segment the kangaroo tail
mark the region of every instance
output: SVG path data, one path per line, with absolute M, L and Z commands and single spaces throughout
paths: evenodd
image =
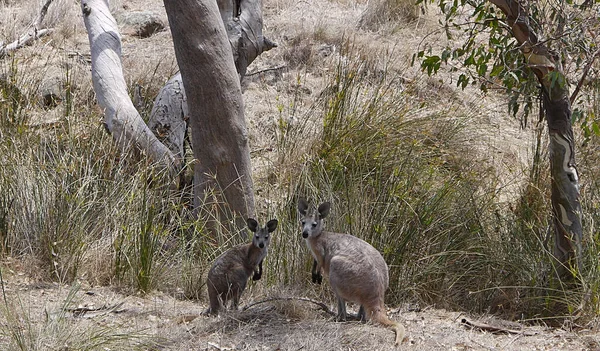
M 395 345 L 401 344 L 405 336 L 405 330 L 404 326 L 399 323 L 389 319 L 386 315 L 385 310 L 379 309 L 373 313 L 373 320 L 385 326 L 392 328 L 395 332 L 396 336 L 395 341 Z

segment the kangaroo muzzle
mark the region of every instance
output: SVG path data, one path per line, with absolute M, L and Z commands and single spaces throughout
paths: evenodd
M 308 238 L 309 234 L 307 231 L 303 231 L 302 236 L 304 239 Z

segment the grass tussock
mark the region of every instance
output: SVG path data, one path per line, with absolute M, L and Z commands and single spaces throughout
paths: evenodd
M 392 26 L 398 26 L 398 23 L 410 23 L 416 21 L 421 14 L 423 4 L 419 4 L 413 0 L 372 0 L 369 1 L 366 9 L 360 19 L 358 26 L 361 28 L 375 31 Z
M 3 350 L 28 350 L 32 351 L 54 349 L 103 350 L 115 348 L 126 348 L 132 350 L 144 350 L 157 347 L 160 341 L 143 332 L 134 330 L 124 331 L 115 326 L 86 325 L 74 319 L 70 310 L 77 307 L 76 294 L 79 289 L 77 284 L 70 289 L 62 302 L 56 306 L 45 306 L 44 311 L 33 311 L 27 308 L 22 300 L 8 301 L 0 306 L 0 317 L 7 322 L 0 325 L 0 345 Z M 42 312 L 46 315 L 43 319 L 34 315 Z
M 492 167 L 470 145 L 474 117 L 458 108 L 444 115 L 422 112 L 411 103 L 410 87 L 403 91 L 401 80 L 391 72 L 349 55 L 341 60 L 328 86 L 321 94 L 314 123 L 303 119 L 295 126 L 287 126 L 280 142 L 304 150 L 303 154 L 293 156 L 297 162 L 290 175 L 280 220 L 283 224 L 297 221 L 295 209 L 297 198 L 304 195 L 315 202 L 333 201 L 333 208 L 328 225 L 330 230 L 351 233 L 368 241 L 382 252 L 390 267 L 390 287 L 387 300 L 393 304 L 411 301 L 456 309 L 497 313 L 510 318 L 538 318 L 563 316 L 579 308 L 586 295 L 598 290 L 587 285 L 598 280 L 596 267 L 586 265 L 575 288 L 555 279 L 550 230 L 549 183 L 547 158 L 543 156 L 535 162 L 519 193 L 511 194 L 508 205 L 501 195 L 503 184 Z M 275 243 L 276 251 L 269 259 L 278 268 L 276 274 L 284 282 L 307 281 L 310 259 L 307 250 L 285 240 Z M 585 258 L 596 257 L 597 244 L 589 243 Z M 305 130 L 311 125 L 317 129 Z

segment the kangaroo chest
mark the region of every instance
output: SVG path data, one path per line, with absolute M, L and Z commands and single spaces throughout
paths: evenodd
M 317 262 L 319 266 L 325 271 L 325 274 L 328 274 L 329 270 L 329 263 L 332 256 L 332 252 L 331 248 L 327 246 L 327 243 L 321 240 L 307 240 L 307 245 L 312 255 Z

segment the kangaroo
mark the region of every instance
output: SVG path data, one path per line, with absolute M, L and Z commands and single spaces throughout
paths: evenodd
M 372 246 L 366 242 L 352 235 L 325 231 L 323 220 L 330 212 L 330 202 L 325 202 L 318 206 L 317 212 L 308 213 L 309 205 L 305 199 L 299 199 L 298 208 L 301 217 L 302 235 L 315 260 L 312 275 L 313 282 L 319 283 L 322 278 L 321 269 L 329 279 L 330 285 L 338 300 L 338 311 L 336 319 L 340 321 L 346 320 L 346 301 L 351 301 L 360 305 L 359 315 L 363 320 L 371 319 L 385 326 L 393 328 L 396 334 L 395 343 L 397 346 L 404 340 L 405 328 L 399 323 L 391 320 L 387 317 L 384 302 L 384 294 L 389 285 L 389 278 L 388 267 L 381 254 Z
M 228 250 L 219 256 L 215 261 L 208 274 L 207 285 L 210 305 L 206 313 L 216 315 L 222 306 L 227 308 L 227 302 L 231 299 L 234 309 L 237 310 L 240 297 L 244 290 L 251 273 L 253 280 L 260 280 L 262 276 L 262 263 L 267 254 L 270 239 L 270 235 L 277 227 L 278 221 L 274 219 L 269 221 L 264 228 L 259 228 L 259 224 L 255 219 L 249 218 L 247 222 L 248 227 L 254 234 L 253 238 L 251 243 L 239 245 Z

